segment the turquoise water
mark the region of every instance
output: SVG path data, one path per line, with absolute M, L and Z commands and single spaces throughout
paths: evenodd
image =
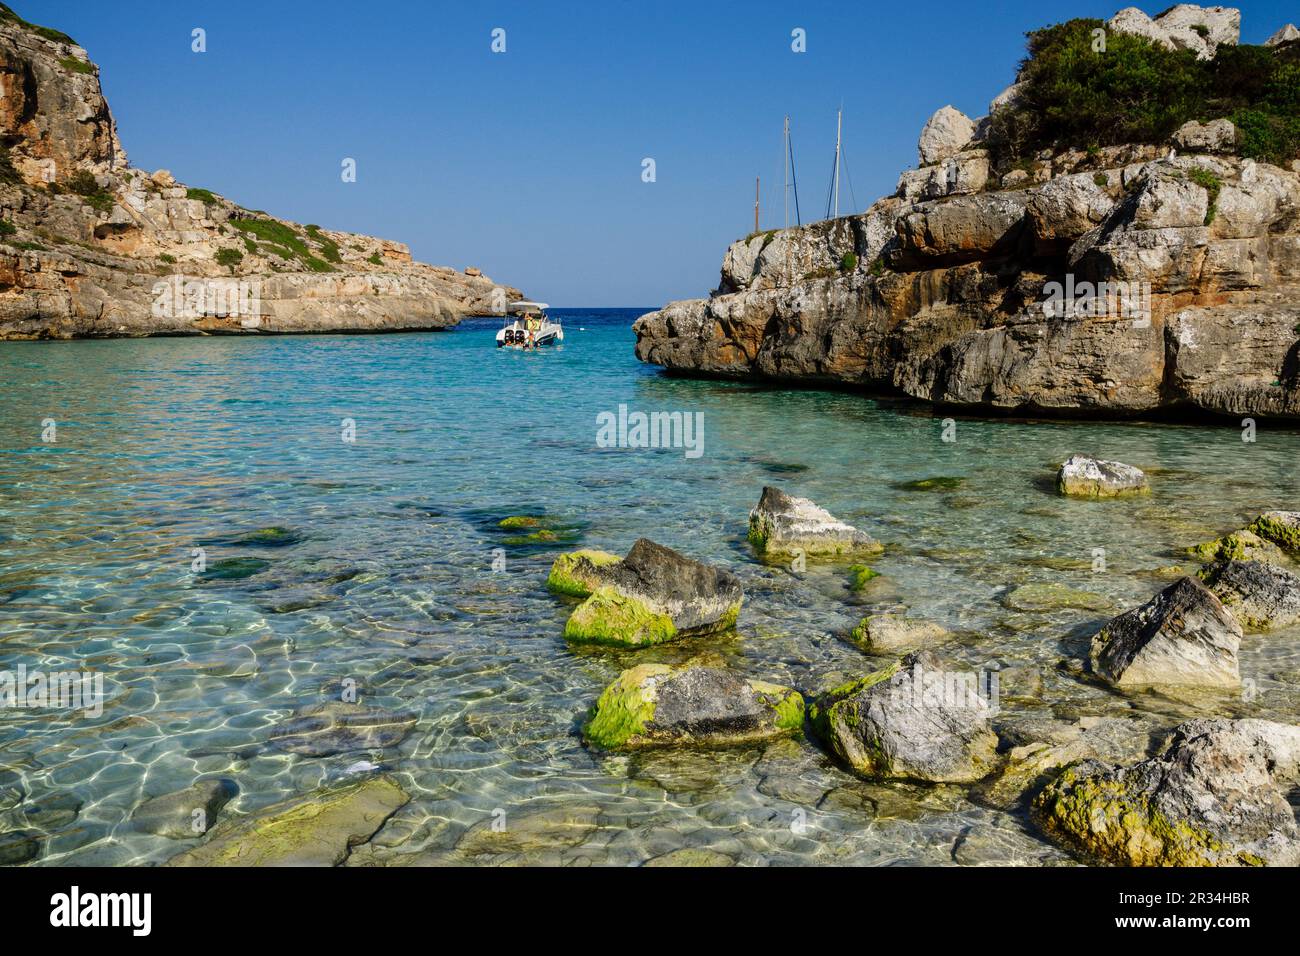
M 0 709 L 0 826 L 46 833 L 39 864 L 160 863 L 189 844 L 133 830 L 128 815 L 142 800 L 214 774 L 233 777 L 242 791 L 223 815 L 246 813 L 338 781 L 362 757 L 390 769 L 414 797 L 365 849 L 372 863 L 450 860 L 464 832 L 502 809 L 512 821 L 573 812 L 592 822 L 498 862 L 635 864 L 680 848 L 707 848 L 739 863 L 1067 862 L 1019 816 L 980 808 L 959 788 L 866 784 L 845 773 L 811 744 L 790 742 L 711 753 L 661 752 L 603 758 L 585 750 L 576 732 L 586 708 L 623 666 L 705 650 L 749 674 L 812 691 L 877 665 L 841 638 L 867 610 L 903 607 L 963 633 L 943 654 L 960 664 L 1018 666 L 1022 685 L 1003 684 L 1003 717 L 1119 714 L 1162 727 L 1201 712 L 1290 717 L 1300 703 L 1300 630 L 1246 636 L 1241 664 L 1253 694 L 1209 700 L 1117 695 L 1081 680 L 1071 667 L 1098 622 L 1154 593 L 1181 548 L 1240 525 L 1265 508 L 1297 508 L 1298 433 L 1264 426 L 1250 445 L 1236 427 L 959 420 L 952 444 L 929 409 L 846 394 L 667 378 L 633 359 L 632 312 L 566 312 L 566 344 L 537 354 L 493 349 L 496 322 L 471 321 L 448 333 L 345 337 L 209 338 L 0 344 L 0 668 L 93 669 L 106 677 L 103 715 Z M 560 635 L 569 607 L 542 587 L 557 546 L 513 543 L 494 525 L 505 515 L 542 511 L 578 528 L 582 545 L 623 552 L 641 535 L 734 570 L 748 592 L 736 634 L 693 647 L 630 653 L 569 650 Z M 809 497 L 888 543 L 873 584 L 854 595 L 842 568 L 813 565 L 802 575 L 756 563 L 744 541 L 747 514 L 768 482 Z M 272 753 L 263 748 L 269 730 L 297 707 L 334 699 L 351 678 L 368 706 L 417 711 L 418 727 L 398 748 L 317 758 Z M 704 453 L 596 447 L 596 417 L 619 408 L 703 413 Z M 1099 503 L 1062 500 L 1050 488 L 1055 466 L 1074 451 L 1121 459 L 1153 473 L 1150 497 Z M 1096 594 L 1109 610 L 1009 608 L 1007 590 L 1023 583 L 1059 584 Z M 962 479 L 949 489 L 917 491 L 906 482 L 938 476 Z M 267 527 L 284 529 L 271 544 L 244 536 Z M 205 550 L 208 573 L 191 570 L 195 548 Z M 1106 571 L 1093 571 L 1093 548 L 1105 548 Z M 355 442 L 342 441 L 342 420 L 355 420 Z M 54 420 L 57 441 L 41 441 L 46 419 Z

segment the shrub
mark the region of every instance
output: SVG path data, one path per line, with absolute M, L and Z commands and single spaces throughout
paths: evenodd
M 90 74 L 94 72 L 94 68 L 92 64 L 86 61 L 73 57 L 68 57 L 59 59 L 60 65 L 65 69 L 75 73 Z
M 232 271 L 243 259 L 243 253 L 236 249 L 226 248 L 220 248 L 215 255 L 215 261 L 220 265 L 230 267 Z
M 296 232 L 284 223 L 268 219 L 236 219 L 230 221 L 230 225 L 263 241 L 284 247 L 286 259 L 296 255 L 305 256 L 309 254 L 308 246 Z
M 1093 30 L 1105 26 L 1097 19 L 1077 19 L 1028 33 L 1027 56 L 1021 63 L 1017 78 L 1021 85 L 1016 101 L 992 114 L 990 144 L 1002 169 L 1046 147 L 1086 145 L 1091 155 L 1095 146 L 1165 142 L 1182 123 L 1229 117 L 1243 129 L 1241 155 L 1278 163 L 1300 153 L 1300 44 L 1275 47 L 1223 45 L 1212 60 L 1201 61 L 1189 50 L 1169 50 L 1136 35 L 1108 32 L 1105 52 L 1093 51 Z
M 1202 187 L 1206 190 L 1208 198 L 1207 211 L 1204 220 L 1204 225 L 1209 226 L 1213 221 L 1217 212 L 1216 205 L 1222 186 L 1221 181 L 1212 171 L 1202 167 L 1197 167 L 1187 172 L 1187 179 Z
M 22 177 L 13 164 L 11 155 L 8 147 L 0 144 L 0 182 L 13 183 L 23 183 Z
M 209 190 L 201 188 L 187 188 L 186 194 L 186 198 L 192 200 L 197 200 L 206 203 L 214 203 L 218 201 L 217 196 Z
M 75 45 L 75 41 L 65 33 L 54 29 L 33 24 L 25 20 L 5 4 L 0 3 L 0 22 L 12 22 L 47 39 Z
M 0 220 L 0 237 L 6 237 L 14 235 L 17 230 L 16 226 L 9 220 Z
M 372 264 L 377 265 L 382 265 L 382 260 L 378 251 L 374 251 L 366 260 Z
M 158 256 L 159 260 L 165 264 L 175 264 L 177 260 L 175 256 L 165 253 L 163 253 Z
M 82 197 L 86 203 L 102 213 L 110 211 L 115 201 L 113 195 L 99 186 L 92 173 L 85 170 L 78 170 L 67 179 L 64 185 L 72 192 Z
M 1103 172 L 1097 172 L 1093 178 L 1094 184 L 1105 189 L 1109 186 L 1109 177 Z
M 840 265 L 841 271 L 848 272 L 854 271 L 857 267 L 858 263 L 858 258 L 854 252 L 845 252 L 841 259 Z

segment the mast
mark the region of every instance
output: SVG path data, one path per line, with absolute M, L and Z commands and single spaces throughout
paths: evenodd
M 756 188 L 754 208 L 754 233 L 759 232 L 760 185 L 760 178 L 756 176 Z
M 835 155 L 835 161 L 833 181 L 834 201 L 834 217 L 839 218 L 839 193 L 840 171 L 841 145 L 842 117 L 842 106 L 837 112 L 837 133 Z
M 789 130 L 789 119 L 788 114 L 784 117 L 783 142 L 783 160 L 784 164 L 783 177 L 784 227 L 789 229 L 789 143 L 790 139 Z

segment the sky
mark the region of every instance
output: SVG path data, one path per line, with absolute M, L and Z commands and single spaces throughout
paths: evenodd
M 752 231 L 755 177 L 761 177 L 761 229 L 782 227 L 782 123 L 790 116 L 803 220 L 823 219 L 834 154 L 836 109 L 843 105 L 842 215 L 893 191 L 900 171 L 917 163 L 916 138 L 930 113 L 948 103 L 976 118 L 1014 77 L 1027 30 L 1079 16 L 1109 17 L 1121 0 L 1015 0 L 1011 2 L 812 2 L 631 0 L 442 3 L 429 0 L 226 0 L 202 3 L 173 0 L 9 0 L 23 18 L 70 33 L 100 66 L 103 85 L 132 165 L 171 171 L 179 180 L 284 218 L 406 242 L 417 259 L 462 269 L 470 265 L 534 298 L 565 306 L 655 306 L 712 290 L 728 243 Z M 1242 3 L 1242 41 L 1259 43 L 1289 19 L 1300 18 L 1293 0 Z M 356 160 L 356 182 L 342 181 L 345 159 Z M 205 31 L 206 52 L 193 51 L 193 30 Z M 804 30 L 806 51 L 793 51 L 795 29 Z M 492 51 L 495 30 L 504 30 L 504 52 Z M 646 159 L 653 159 L 653 182 L 646 182 Z

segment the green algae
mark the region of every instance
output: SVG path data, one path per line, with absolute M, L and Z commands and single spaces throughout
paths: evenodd
M 223 580 L 239 580 L 250 577 L 270 567 L 271 562 L 262 558 L 248 557 L 234 557 L 220 560 L 212 563 L 207 566 L 205 577 Z
M 802 731 L 805 718 L 805 703 L 801 694 L 789 688 L 765 682 L 750 680 L 750 686 L 774 710 L 776 727 L 785 730 Z
M 844 701 L 871 687 L 890 679 L 897 673 L 901 665 L 901 661 L 896 661 L 884 668 L 840 685 L 825 692 L 808 707 L 809 722 L 817 736 L 828 743 L 832 742 L 830 723 L 833 716 L 839 712 Z M 844 715 L 851 726 L 855 721 L 855 716 L 846 713 Z
M 1265 515 L 1261 515 L 1246 529 L 1292 553 L 1300 553 L 1300 528 L 1291 526 Z
M 880 576 L 880 573 L 869 566 L 862 564 L 854 564 L 849 567 L 850 579 L 849 588 L 855 592 L 863 590 L 870 581 Z
M 584 598 L 590 595 L 595 586 L 591 578 L 584 574 L 579 565 L 580 559 L 584 559 L 594 567 L 602 567 L 617 563 L 621 560 L 618 556 L 604 551 L 588 549 L 584 549 L 559 555 L 553 563 L 545 585 L 554 593 Z
M 911 491 L 953 491 L 963 486 L 967 479 L 963 477 L 953 476 L 936 476 L 927 478 L 894 483 L 893 487 L 900 490 Z
M 615 750 L 626 746 L 628 742 L 644 734 L 647 726 L 654 717 L 656 705 L 652 679 L 669 675 L 673 669 L 663 664 L 642 664 L 625 671 L 602 693 L 583 728 L 583 735 L 587 742 L 602 749 Z
M 578 643 L 592 643 L 636 647 L 647 646 L 667 642 L 677 637 L 677 630 L 669 616 L 655 611 L 638 599 L 623 595 L 608 586 L 596 589 L 570 616 L 564 628 L 565 639 Z
M 1223 860 L 1226 847 L 1206 830 L 1182 821 L 1171 820 L 1152 805 L 1145 795 L 1132 792 L 1122 780 L 1101 778 L 1080 773 L 1078 767 L 1070 767 L 1033 800 L 1033 817 L 1047 834 L 1075 848 L 1086 857 L 1106 863 L 1136 866 L 1216 866 Z

